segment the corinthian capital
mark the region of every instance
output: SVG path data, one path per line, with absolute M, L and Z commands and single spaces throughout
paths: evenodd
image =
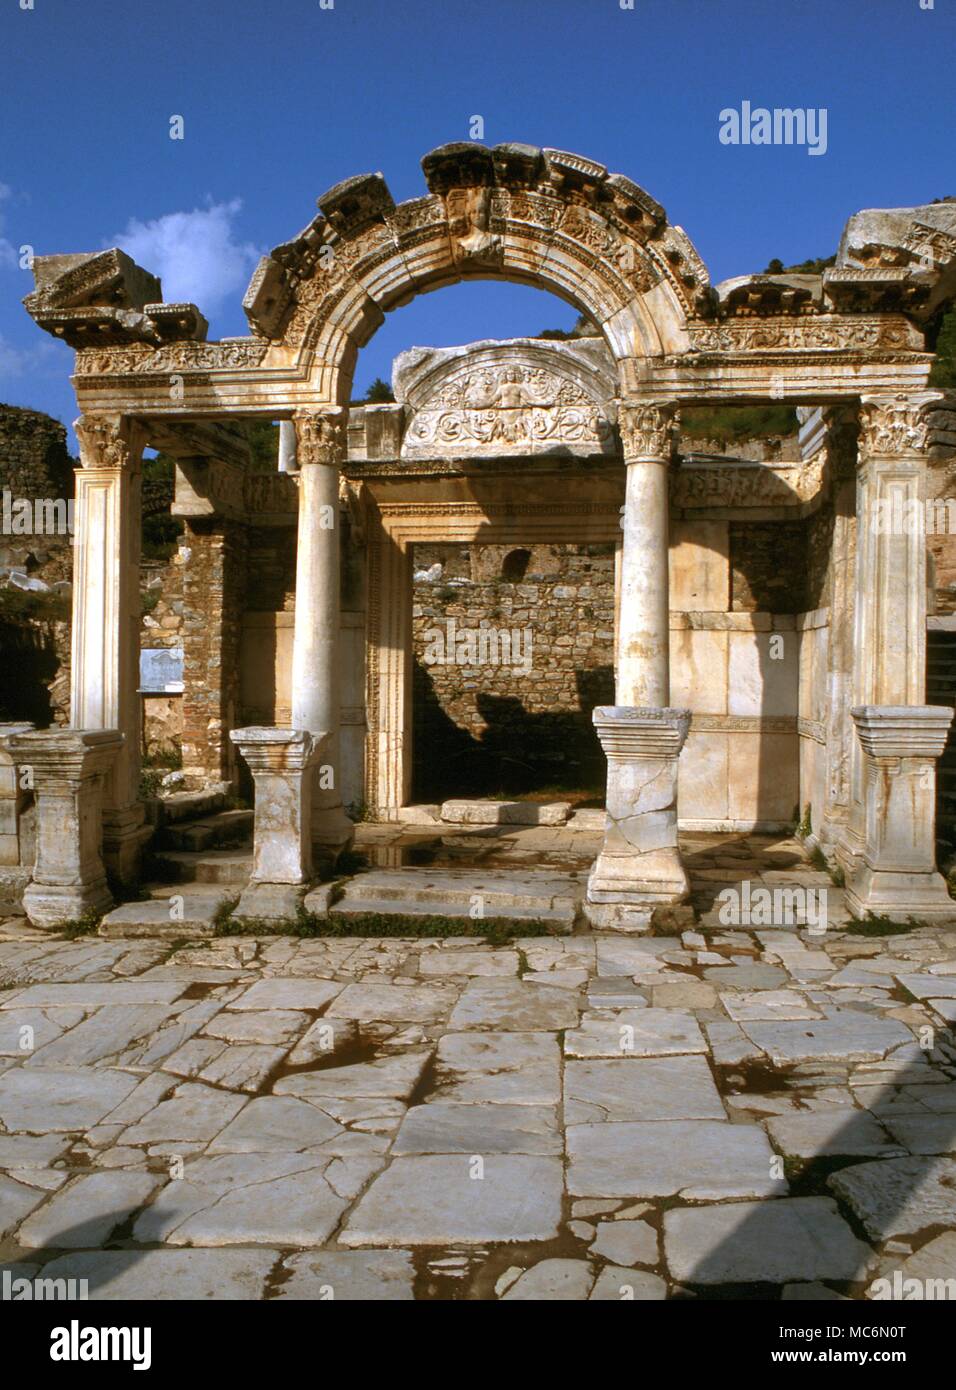
M 669 459 L 672 447 L 673 430 L 677 415 L 676 403 L 670 402 L 644 403 L 621 402 L 618 409 L 618 421 L 625 461 L 643 458 Z
M 333 407 L 324 411 L 300 410 L 294 413 L 297 448 L 297 463 L 300 468 L 310 463 L 339 464 L 345 460 L 347 451 L 347 413 L 342 407 Z
M 83 468 L 95 468 L 124 470 L 138 463 L 142 452 L 142 439 L 140 429 L 127 417 L 117 414 L 84 413 L 73 424 L 80 446 L 80 463 Z
M 901 394 L 891 397 L 870 398 L 862 402 L 860 412 L 860 451 L 867 456 L 903 455 L 924 452 L 927 446 L 929 429 L 928 411 L 942 396 L 938 393 Z

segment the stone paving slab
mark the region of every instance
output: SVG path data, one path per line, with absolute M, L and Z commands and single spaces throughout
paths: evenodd
M 894 1140 L 884 1127 L 867 1111 L 836 1108 L 827 1111 L 795 1114 L 767 1120 L 766 1127 L 774 1146 L 779 1152 L 804 1158 L 814 1158 L 838 1155 L 876 1157 L 901 1156 L 905 1147 Z
M 280 1300 L 320 1300 L 377 1302 L 386 1301 L 410 1301 L 414 1299 L 415 1270 L 410 1254 L 404 1251 L 365 1251 L 355 1250 L 296 1254 L 288 1257 L 284 1264 L 283 1281 L 275 1296 Z
M 756 1126 L 733 1125 L 722 1121 L 681 1121 L 636 1122 L 571 1125 L 566 1129 L 569 1160 L 568 1191 L 575 1196 L 668 1197 L 679 1194 L 688 1200 L 714 1201 L 734 1197 L 777 1196 L 787 1192 L 786 1182 L 770 1177 L 773 1152 L 763 1130 Z
M 557 1237 L 561 1218 L 562 1166 L 557 1158 L 516 1155 L 491 1155 L 479 1166 L 468 1155 L 396 1157 L 349 1216 L 339 1238 L 344 1246 L 458 1245 L 498 1241 L 546 1241 Z
M 884 1240 L 897 1236 L 909 1236 L 937 1227 L 956 1227 L 956 1161 L 950 1159 L 915 1156 L 857 1165 L 843 1169 L 830 1177 L 828 1185 L 833 1194 L 847 1203 L 872 1239 Z
M 669 1211 L 664 1214 L 664 1244 L 666 1261 L 671 1274 L 683 1284 L 711 1284 L 784 1283 L 789 1281 L 823 1279 L 850 1281 L 862 1278 L 872 1254 L 857 1238 L 838 1212 L 835 1202 L 822 1198 L 793 1198 L 765 1203 L 743 1202 Z
M 127 1222 L 132 1214 L 145 1204 L 155 1189 L 164 1180 L 158 1175 L 134 1172 L 103 1172 L 77 1178 L 58 1191 L 44 1207 L 20 1226 L 18 1241 L 28 1247 L 72 1248 L 79 1249 L 99 1246 L 106 1243 L 115 1230 Z
M 527 1105 L 486 1105 L 444 1101 L 434 1101 L 411 1109 L 405 1115 L 392 1147 L 393 1154 L 465 1153 L 474 1154 L 518 1153 L 523 1154 L 563 1154 L 564 1140 L 558 1128 L 556 1109 Z
M 574 1027 L 578 1023 L 580 1005 L 576 993 L 546 985 L 525 985 L 521 980 L 491 980 L 477 979 L 468 983 L 450 1017 L 449 1026 L 453 1029 L 488 1029 L 521 1031 L 556 1030 Z
M 564 1118 L 568 1125 L 604 1120 L 621 1121 L 688 1119 L 726 1119 L 725 1110 L 705 1059 L 699 1056 L 570 1060 L 566 1063 Z
M 676 1009 L 647 1009 L 637 1010 L 629 1009 L 586 1014 L 579 1028 L 565 1033 L 564 1049 L 566 1056 L 582 1058 L 642 1057 L 699 1053 L 707 1052 L 707 1045 L 696 1018 L 692 1014 Z
M 504 1033 L 482 1032 L 445 1033 L 439 1041 L 436 1053 L 436 1077 L 435 1096 L 450 1101 L 547 1105 L 556 1105 L 561 1099 L 561 1050 L 557 1038 L 546 1033 L 525 1033 L 516 1031 Z
M 777 929 L 742 930 L 704 923 L 665 937 L 542 935 L 493 946 L 483 939 L 227 937 L 190 941 L 53 940 L 0 932 L 0 1205 L 4 1266 L 28 1274 L 87 1263 L 97 1297 L 481 1298 L 599 1301 L 679 1297 L 686 1280 L 700 1297 L 737 1297 L 741 1286 L 788 1298 L 873 1297 L 874 1279 L 912 1265 L 919 1277 L 951 1277 L 956 1207 L 956 1048 L 945 1012 L 956 1005 L 956 934 L 922 926 L 884 940 L 833 927 L 822 937 Z M 718 874 L 783 872 L 798 858 L 793 842 L 750 837 L 727 846 L 706 835 L 698 840 Z
M 147 1301 L 160 1300 L 190 1301 L 202 1299 L 247 1300 L 263 1298 L 269 1277 L 279 1260 L 279 1251 L 256 1249 L 233 1250 L 194 1249 L 190 1250 L 127 1250 L 79 1252 L 45 1263 L 41 1277 L 56 1280 L 87 1280 L 89 1300 Z M 35 1271 L 36 1266 L 24 1266 Z
M 113 1070 L 39 1068 L 30 1070 L 23 1068 L 0 1075 L 0 1122 L 8 1131 L 40 1134 L 84 1130 L 99 1122 L 135 1089 L 138 1079 L 129 1073 Z

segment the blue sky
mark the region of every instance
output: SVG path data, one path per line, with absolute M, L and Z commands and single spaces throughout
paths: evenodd
M 19 303 L 33 279 L 18 263 L 24 244 L 41 254 L 95 250 L 121 241 L 146 268 L 163 275 L 166 298 L 195 298 L 211 322 L 210 337 L 246 332 L 240 301 L 257 255 L 293 235 L 314 216 L 316 195 L 351 174 L 381 169 L 397 201 L 425 191 L 418 159 L 437 144 L 468 137 L 471 117 L 483 117 L 486 144 L 513 139 L 582 152 L 643 184 L 690 235 L 715 280 L 765 267 L 773 255 L 789 262 L 834 251 L 846 217 L 861 207 L 908 205 L 955 193 L 953 64 L 956 53 L 956 1 L 858 0 L 635 0 L 628 10 L 617 0 L 335 0 L 331 10 L 314 0 L 48 0 L 0 0 L 0 401 L 42 409 L 69 423 L 76 413 L 68 378 L 72 353 L 36 329 Z M 572 308 L 529 288 L 480 281 L 431 294 L 392 314 L 358 360 L 356 396 L 407 346 L 516 335 L 573 322 Z M 816 158 L 800 147 L 726 146 L 718 141 L 719 112 L 748 100 L 755 106 L 827 108 L 828 149 Z M 185 139 L 168 138 L 173 115 L 184 117 Z

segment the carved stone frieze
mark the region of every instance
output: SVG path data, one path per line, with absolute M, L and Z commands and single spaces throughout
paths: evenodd
M 690 323 L 688 331 L 692 350 L 700 352 L 813 351 L 890 350 L 923 350 L 923 335 L 904 319 L 899 316 L 850 318 L 846 316 L 821 315 L 817 317 L 724 320 L 718 323 Z
M 672 507 L 685 509 L 706 508 L 734 508 L 796 506 L 811 501 L 820 494 L 824 480 L 824 460 L 822 454 L 808 463 L 789 466 L 744 462 L 734 464 L 684 463 L 671 477 L 670 494 Z
M 616 451 L 609 401 L 614 389 L 614 372 L 600 339 L 577 343 L 554 343 L 521 339 L 498 343 L 479 343 L 456 349 L 412 349 L 395 361 L 396 395 L 405 402 L 410 416 L 401 446 L 402 457 L 492 457 L 504 454 L 535 454 L 552 452 L 607 453 Z
M 566 209 L 559 228 L 560 234 L 587 248 L 605 263 L 614 268 L 637 293 L 646 293 L 662 278 L 662 273 L 638 241 L 631 235 L 623 235 L 605 217 L 592 212 L 583 206 L 573 204 Z
M 77 352 L 75 370 L 78 375 L 156 375 L 195 371 L 225 370 L 258 366 L 263 361 L 269 345 L 264 339 L 250 338 L 207 343 L 186 341 L 172 343 L 154 349 L 147 346 L 102 348 L 88 348 Z

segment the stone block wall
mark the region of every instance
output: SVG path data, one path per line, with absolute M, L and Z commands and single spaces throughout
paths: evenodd
M 210 781 L 233 780 L 237 774 L 237 758 L 227 730 L 239 726 L 240 647 L 247 564 L 246 527 L 233 522 L 213 517 L 187 520 L 183 544 L 186 553 L 183 574 L 183 620 L 184 678 L 182 752 L 187 787 L 198 787 Z
M 602 788 L 605 763 L 590 720 L 594 705 L 614 702 L 614 554 L 611 546 L 538 545 L 523 549 L 511 546 L 470 547 L 470 565 L 465 547 L 416 547 L 413 604 L 415 797 L 429 800 L 454 792 L 529 791 L 539 787 Z M 440 577 L 421 577 L 438 562 L 444 564 Z M 473 649 L 483 629 L 487 635 L 485 651 Z
M 70 534 L 16 534 L 12 525 L 14 504 L 20 499 L 70 502 L 74 493 L 73 461 L 66 448 L 66 430 L 59 422 L 40 412 L 0 404 L 0 489 L 9 494 L 11 529 L 0 528 L 0 720 L 30 720 L 42 727 L 68 723 L 70 650 L 69 595 L 65 587 L 72 579 L 73 546 Z M 10 584 L 9 573 L 15 568 L 46 587 L 36 592 L 26 592 Z

